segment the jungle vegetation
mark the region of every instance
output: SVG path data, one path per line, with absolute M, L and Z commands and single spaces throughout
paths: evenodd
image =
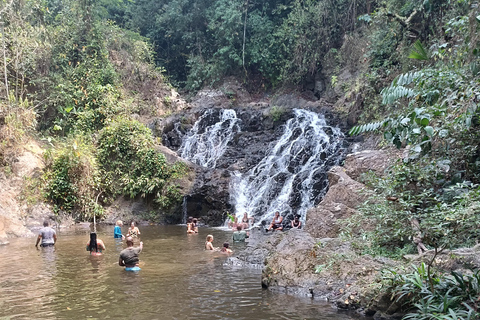
M 17 149 L 30 139 L 41 140 L 49 148 L 46 153 L 47 167 L 37 183 L 43 201 L 50 202 L 56 212 L 67 212 L 82 220 L 102 215 L 104 206 L 119 196 L 147 198 L 158 208 L 166 210 L 180 200 L 174 181 L 186 171 L 181 165 L 166 166 L 164 156 L 155 151 L 157 141 L 135 115 L 153 116 L 161 108 L 168 109 L 168 105 L 158 106 L 155 101 L 174 86 L 188 92 L 219 84 L 225 77 L 234 76 L 248 87 L 270 91 L 289 86 L 304 90 L 313 82 L 322 80 L 326 87 L 322 94 L 347 114 L 356 113 L 350 134 L 382 134 L 385 143 L 408 150 L 408 156 L 391 168 L 384 178 L 368 175 L 362 179 L 376 194 L 361 209 L 363 221 L 346 221 L 357 229 L 365 220 L 377 227 L 361 232 L 370 254 L 394 256 L 416 252 L 411 242 L 417 231 L 411 227 L 411 219 L 418 219 L 425 245 L 438 251 L 475 244 L 478 239 L 480 198 L 479 102 L 480 98 L 479 2 L 473 0 L 81 0 L 0 0 L 0 165 L 6 173 Z M 419 268 L 409 275 L 395 275 L 392 284 L 402 298 L 411 297 L 412 319 L 464 319 L 478 317 L 478 271 L 466 277 L 456 274 L 443 278 Z M 456 289 L 460 284 L 469 294 L 455 294 Z

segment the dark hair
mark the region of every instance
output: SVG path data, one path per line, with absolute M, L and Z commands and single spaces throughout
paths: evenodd
M 193 218 L 192 221 L 194 224 L 197 224 L 198 220 L 197 218 Z
M 228 251 L 226 249 L 230 248 L 229 247 L 229 243 L 227 242 L 226 241 L 223 245 L 222 249 L 220 250 L 223 252 Z
M 187 219 L 187 223 L 191 223 L 192 221 L 192 217 L 190 217 Z
M 94 252 L 98 252 L 97 239 L 97 234 L 94 232 L 90 233 L 89 251 L 91 252 L 96 251 Z
M 241 231 L 242 230 L 242 226 L 240 225 L 238 225 L 237 228 L 238 231 Z
M 49 221 L 48 220 L 44 220 L 43 225 L 45 227 L 49 226 Z

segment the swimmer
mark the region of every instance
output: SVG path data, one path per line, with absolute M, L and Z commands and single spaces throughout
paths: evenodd
M 90 239 L 87 243 L 86 246 L 86 250 L 90 252 L 91 255 L 101 255 L 103 250 L 107 250 L 102 240 L 97 238 L 97 234 L 95 232 L 91 232 L 93 233 L 90 233 Z
M 217 249 L 213 247 L 213 235 L 207 235 L 205 245 L 205 250 L 209 250 L 213 251 L 217 250 Z
M 230 249 L 229 248 L 229 243 L 227 242 L 226 241 L 223 245 L 223 246 L 221 250 L 222 253 L 229 254 L 233 253 L 234 252 Z
M 119 266 L 126 266 L 125 271 L 136 271 L 140 270 L 139 265 L 139 259 L 138 254 L 142 251 L 143 247 L 143 242 L 140 241 L 139 247 L 134 247 L 133 241 L 133 237 L 127 237 L 126 240 L 127 248 L 120 252 L 119 261 Z
M 197 218 L 193 218 L 192 220 L 193 228 L 194 232 L 197 233 L 198 233 L 198 220 Z
M 195 226 L 193 222 L 193 218 L 191 217 L 189 217 L 187 221 L 187 233 L 190 234 L 194 234 L 195 232 Z

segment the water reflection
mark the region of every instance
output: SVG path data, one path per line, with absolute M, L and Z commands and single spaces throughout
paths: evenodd
M 226 262 L 228 257 L 219 253 L 204 252 L 203 248 L 206 235 L 213 234 L 215 247 L 231 239 L 231 233 L 216 229 L 201 228 L 199 234 L 186 235 L 185 226 L 150 226 L 141 228 L 144 250 L 140 255 L 142 269 L 139 273 L 127 272 L 118 266 L 118 254 L 124 247 L 124 242 L 113 239 L 113 226 L 97 230 L 99 237 L 104 240 L 107 249 L 102 256 L 90 256 L 83 245 L 89 240 L 89 229 L 60 232 L 56 248 L 34 249 L 34 239 L 13 239 L 8 246 L 0 247 L 0 254 L 11 262 L 0 270 L 0 318 L 25 319 L 76 319 L 95 318 L 99 319 L 116 318 L 141 320 L 146 319 L 331 319 L 349 319 L 346 315 L 337 313 L 328 305 L 307 299 L 275 294 L 262 290 L 260 284 L 261 270 L 240 268 Z M 234 252 L 242 252 L 245 244 L 232 244 Z

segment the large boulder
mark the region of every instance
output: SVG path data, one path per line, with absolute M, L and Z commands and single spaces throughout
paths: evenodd
M 364 185 L 350 178 L 345 172 L 344 168 L 336 166 L 331 169 L 328 174 L 329 184 L 329 190 L 319 206 L 311 209 L 307 212 L 307 216 L 305 230 L 311 234 L 314 238 L 333 238 L 338 236 L 339 228 L 338 219 L 344 219 L 350 217 L 357 212 L 356 208 L 365 200 L 365 196 L 360 192 L 364 189 Z
M 357 207 L 368 198 L 368 191 L 363 184 L 355 180 L 365 173 L 371 171 L 378 175 L 383 175 L 388 167 L 395 161 L 400 159 L 400 152 L 390 149 L 385 150 L 367 150 L 347 155 L 345 162 L 344 167 L 337 166 L 330 169 L 328 175 L 329 185 L 329 189 L 325 197 L 317 207 L 311 209 L 307 212 L 306 227 L 306 231 L 316 238 L 330 237 L 337 237 L 339 233 L 339 227 L 338 220 L 348 218 L 357 213 Z
M 17 237 L 32 236 L 33 234 L 25 225 L 26 219 L 31 216 L 33 219 L 42 220 L 44 216 L 32 215 L 30 214 L 28 206 L 22 203 L 19 199 L 23 188 L 25 184 L 25 179 L 38 174 L 43 169 L 44 165 L 41 155 L 41 147 L 32 140 L 24 145 L 29 149 L 23 149 L 17 154 L 10 154 L 11 170 L 7 176 L 4 171 L 0 171 L 0 242 L 5 243 L 7 238 L 12 237 Z

